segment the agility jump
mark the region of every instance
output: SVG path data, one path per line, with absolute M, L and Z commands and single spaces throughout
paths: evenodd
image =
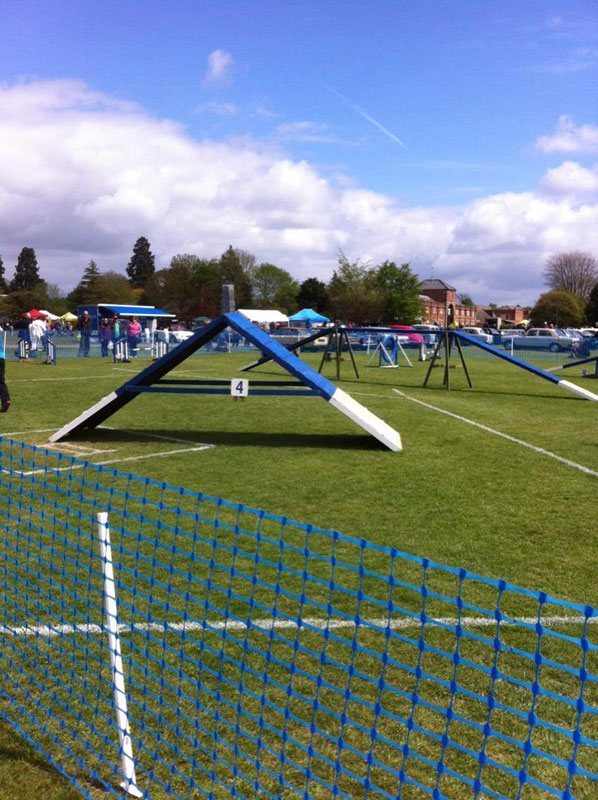
M 437 343 L 424 383 L 425 388 L 433 366 L 441 347 L 445 345 L 445 385 L 450 388 L 446 378 L 448 371 L 448 362 L 453 344 L 455 344 L 465 368 L 470 387 L 472 386 L 465 364 L 461 347 L 461 342 L 476 346 L 494 356 L 510 363 L 558 386 L 584 399 L 598 401 L 598 396 L 590 391 L 555 375 L 551 372 L 532 365 L 507 353 L 466 334 L 458 330 L 446 330 Z M 574 366 L 573 363 L 566 366 Z

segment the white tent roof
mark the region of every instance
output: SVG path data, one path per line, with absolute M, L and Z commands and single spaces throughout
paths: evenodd
M 56 320 L 60 318 L 56 315 L 46 310 L 40 309 L 40 313 L 45 315 L 48 319 L 52 320 Z
M 276 310 L 243 309 L 237 309 L 237 311 L 247 317 L 252 322 L 259 325 L 262 324 L 279 323 L 288 324 L 289 321 L 287 316 Z

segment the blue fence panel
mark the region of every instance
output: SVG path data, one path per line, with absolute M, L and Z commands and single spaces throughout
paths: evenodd
M 596 610 L 422 559 L 382 546 L 228 502 L 4 439 L 1 444 L 0 501 L 2 507 L 0 656 L 3 672 L 0 714 L 90 799 L 99 786 L 113 796 L 123 796 L 119 784 L 124 778 L 117 730 L 96 521 L 97 512 L 108 511 L 117 583 L 118 619 L 137 783 L 145 798 L 444 798 L 588 798 L 597 794 Z

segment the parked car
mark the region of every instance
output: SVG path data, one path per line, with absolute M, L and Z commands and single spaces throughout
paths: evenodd
M 521 335 L 508 338 L 503 343 L 505 349 L 533 349 L 548 350 L 552 352 L 569 351 L 571 350 L 575 340 L 560 329 L 540 328 L 531 328 Z
M 294 344 L 310 334 L 303 328 L 291 327 L 282 327 L 268 331 L 272 337 L 281 344 L 285 345 Z
M 459 332 L 463 333 L 471 337 L 479 340 L 487 344 L 492 344 L 493 340 L 493 336 L 485 331 L 480 327 L 474 327 L 468 326 L 460 329 L 459 328 Z
M 295 344 L 306 338 L 313 336 L 317 331 L 312 329 L 293 327 L 282 327 L 269 332 L 272 337 L 281 344 L 287 346 Z M 306 347 L 317 348 L 324 347 L 328 342 L 328 337 L 318 337 L 310 342 Z
M 415 324 L 411 327 L 416 331 L 422 333 L 426 346 L 431 347 L 435 346 L 442 330 L 439 326 L 421 323 L 423 324 Z
M 520 336 L 524 332 L 520 329 L 505 329 L 500 331 L 501 337 L 503 340 L 514 336 Z
M 562 329 L 565 334 L 574 340 L 578 342 L 584 338 L 582 334 L 579 330 L 572 328 L 566 328 Z
M 391 325 L 390 328 L 401 332 L 401 334 L 406 334 L 408 342 L 413 343 L 419 345 L 423 343 L 424 339 L 423 335 L 415 330 L 413 326 L 399 325 Z

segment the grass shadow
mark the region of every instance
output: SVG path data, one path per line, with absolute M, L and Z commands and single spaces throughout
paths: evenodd
M 84 431 L 70 438 L 70 442 L 116 443 L 147 442 L 156 437 L 162 437 L 166 440 L 182 443 L 187 442 L 191 445 L 210 444 L 222 446 L 280 448 L 309 448 L 316 449 L 327 448 L 341 450 L 384 450 L 388 449 L 372 436 L 365 435 L 305 433 L 293 433 L 245 431 L 224 431 L 205 428 L 191 433 L 187 430 L 175 429 L 153 429 L 150 436 L 148 431 L 141 428 L 128 428 L 124 430 L 100 428 Z

